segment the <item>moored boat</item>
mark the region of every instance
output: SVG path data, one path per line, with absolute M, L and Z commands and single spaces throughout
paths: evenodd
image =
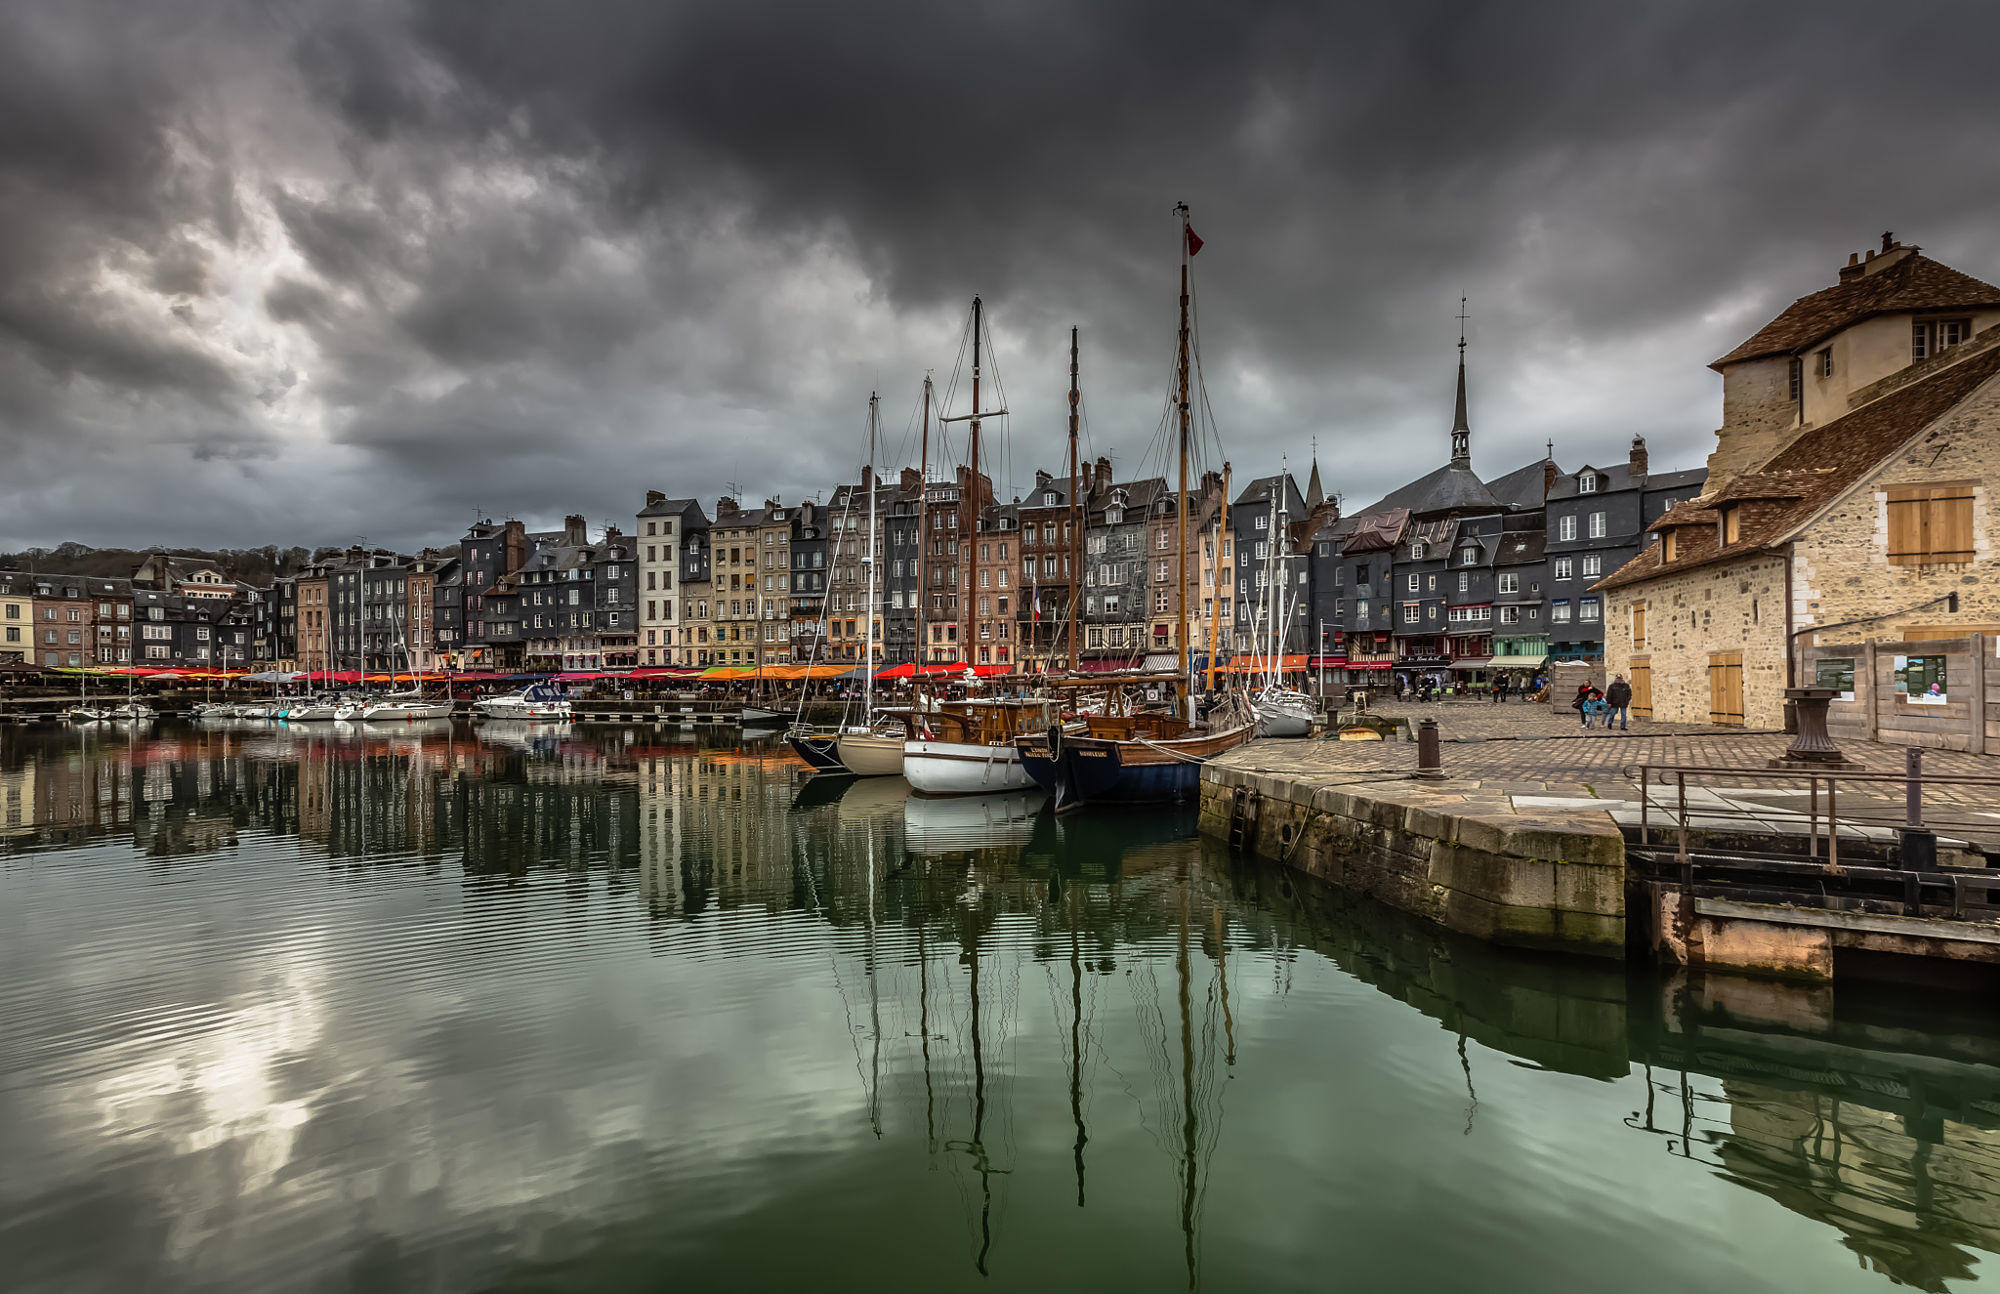
M 517 692 L 483 699 L 472 704 L 473 716 L 479 718 L 536 721 L 562 721 L 572 718 L 572 704 L 556 686 L 545 683 L 534 683 Z
M 838 733 L 834 731 L 814 731 L 806 729 L 795 729 L 787 734 L 787 743 L 815 773 L 844 774 L 848 771 L 840 761 L 836 746 Z
M 1024 733 L 1041 732 L 1058 721 L 1058 704 L 1052 699 L 998 699 L 949 704 L 943 711 L 920 720 L 926 731 L 903 742 L 902 774 L 916 793 L 929 796 L 973 795 L 1025 790 L 1036 785 L 1022 764 L 1014 739 Z

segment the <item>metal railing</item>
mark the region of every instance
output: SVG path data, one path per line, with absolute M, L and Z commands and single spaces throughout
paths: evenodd
M 1965 841 L 1975 853 L 2000 852 L 2000 776 L 1924 773 L 1921 749 L 1910 748 L 1903 773 L 1642 763 L 1624 768 L 1640 789 L 1639 845 L 1643 850 L 1671 842 L 1682 885 L 1691 891 L 1763 901 L 1798 902 L 1802 894 L 1828 907 L 1898 908 L 1907 913 L 1959 916 L 1991 913 L 2000 884 L 2000 868 L 1939 868 L 1936 858 L 1938 834 Z M 1706 829 L 1717 834 L 1745 818 L 1762 819 L 1762 828 L 1732 833 L 1738 837 L 1770 834 L 1776 844 L 1805 837 L 1804 860 L 1739 847 L 1719 851 L 1691 849 L 1690 834 Z M 1690 789 L 1720 796 L 1745 782 L 1805 788 L 1804 806 L 1788 800 L 1768 802 L 1730 795 L 1720 803 L 1689 802 Z M 1970 806 L 1925 799 L 1926 791 L 1966 790 L 1981 792 Z M 1843 832 L 1852 849 L 1866 841 L 1875 856 L 1842 863 Z M 1715 884 L 1698 885 L 1697 870 Z M 1892 905 L 1880 901 L 1890 893 L 1898 896 Z

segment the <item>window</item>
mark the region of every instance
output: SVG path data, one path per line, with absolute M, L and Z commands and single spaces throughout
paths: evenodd
M 1797 402 L 1802 397 L 1803 381 L 1803 359 L 1795 356 L 1789 360 L 1788 369 L 1788 384 L 1789 398 Z
M 1336 567 L 1334 573 L 1334 578 L 1333 583 L 1336 588 L 1343 587 L 1345 582 L 1345 568 Z
M 1586 472 L 1579 475 L 1578 480 L 1579 493 L 1595 493 L 1598 489 L 1598 478 L 1595 473 Z
M 1559 519 L 1558 526 L 1558 539 L 1564 541 L 1574 541 L 1577 536 L 1576 516 L 1568 515 Z
M 1601 620 L 1601 601 L 1595 597 L 1585 597 L 1579 601 L 1579 619 L 1583 622 L 1596 622 Z
M 1412 542 L 1410 555 L 1412 560 L 1423 560 L 1427 553 L 1427 544 L 1421 540 Z
M 1571 580 L 1573 573 L 1573 559 L 1565 557 L 1555 559 L 1553 566 L 1553 579 L 1561 581 Z
M 1581 573 L 1586 578 L 1592 578 L 1602 576 L 1602 555 L 1584 555 L 1581 560 Z
M 1606 514 L 1600 510 L 1589 515 L 1587 532 L 1589 538 L 1595 539 L 1604 537 L 1606 533 Z
M 1887 559 L 1891 565 L 1925 566 L 1966 563 L 1973 561 L 1973 516 L 1974 490 L 1970 484 L 1888 486 L 1885 493 L 1888 524 Z
M 1647 650 L 1646 627 L 1646 617 L 1647 605 L 1644 600 L 1635 600 L 1630 607 L 1630 626 L 1632 650 L 1636 652 Z
M 1662 563 L 1670 563 L 1676 560 L 1678 556 L 1678 534 L 1676 530 L 1670 529 L 1664 533 L 1662 544 Z
M 1437 590 L 1437 573 L 1430 573 L 1427 577 L 1427 591 L 1434 592 Z
M 1732 504 L 1722 508 L 1721 517 L 1722 543 L 1726 546 L 1740 542 L 1740 505 Z
M 1406 585 L 1408 591 L 1412 593 L 1418 592 L 1420 586 L 1419 577 L 1416 573 L 1412 573 L 1407 576 Z
M 1552 623 L 1567 624 L 1571 619 L 1571 608 L 1568 599 L 1557 599 L 1552 603 L 1551 614 Z
M 1501 625 L 1514 625 L 1518 623 L 1520 608 L 1511 606 L 1498 608 L 1498 620 Z
M 1817 358 L 1817 373 L 1822 378 L 1832 377 L 1834 371 L 1833 353 L 1831 347 L 1819 351 Z
M 1457 587 L 1457 592 L 1463 594 L 1469 592 L 1469 573 L 1465 572 L 1460 572 L 1458 576 Z
M 1497 576 L 1497 588 L 1500 595 L 1517 594 L 1519 590 L 1519 578 L 1517 573 L 1503 573 Z
M 1419 605 L 1412 603 L 1405 603 L 1402 608 L 1404 624 L 1416 624 L 1419 620 Z
M 1815 662 L 1815 687 L 1835 690 L 1839 695 L 1835 699 L 1843 701 L 1853 701 L 1854 695 L 1855 660 L 1851 658 L 1822 658 Z

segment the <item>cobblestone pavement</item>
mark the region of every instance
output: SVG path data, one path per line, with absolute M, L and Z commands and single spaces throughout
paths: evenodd
M 1642 765 L 1758 770 L 1783 752 L 1790 739 L 1783 733 L 1635 720 L 1627 731 L 1583 730 L 1571 709 L 1535 703 L 1454 700 L 1430 703 L 1387 703 L 1370 710 L 1378 717 L 1409 720 L 1411 732 L 1424 717 L 1438 720 L 1445 781 L 1431 784 L 1442 794 L 1517 797 L 1541 801 L 1623 801 L 1634 807 L 1640 799 L 1637 778 L 1626 770 Z M 1321 784 L 1362 784 L 1407 778 L 1415 772 L 1417 749 L 1413 741 L 1263 740 L 1221 757 L 1230 766 L 1261 772 L 1306 776 Z M 2000 786 L 1925 786 L 1926 819 L 1939 829 L 2000 844 Z M 1902 821 L 1901 786 L 1848 782 L 1839 791 L 1842 813 L 1885 824 Z M 1804 782 L 1789 785 L 1760 778 L 1710 775 L 1697 779 L 1705 786 L 1725 790 L 1735 807 L 1745 798 L 1804 807 Z M 2000 757 L 1927 749 L 1922 763 L 1926 774 L 2000 777 Z M 1842 742 L 1843 753 L 1872 772 L 1902 774 L 1906 756 L 1902 746 Z

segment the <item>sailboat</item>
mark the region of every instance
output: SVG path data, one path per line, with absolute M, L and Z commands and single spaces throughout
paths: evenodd
M 1250 702 L 1264 736 L 1292 738 L 1309 736 L 1314 720 L 1313 698 L 1284 684 L 1282 664 L 1292 605 L 1286 598 L 1291 582 L 1287 564 L 1293 560 L 1289 547 L 1288 468 L 1283 468 L 1271 492 L 1269 533 L 1259 610 L 1264 632 L 1263 685 Z
M 68 710 L 65 717 L 74 722 L 100 722 L 112 716 L 108 708 L 89 704 L 87 690 L 88 670 L 83 670 L 78 675 L 80 688 L 79 703 Z
M 1198 795 L 1201 763 L 1254 738 L 1258 719 L 1236 695 L 1227 696 L 1211 710 L 1204 725 L 1195 723 L 1192 713 L 1186 570 L 1176 576 L 1178 672 L 1172 684 L 1176 704 L 1173 715 L 1133 712 L 1115 716 L 1109 695 L 1104 715 L 1090 717 L 1085 735 L 1077 735 L 1052 726 L 1046 733 L 1016 739 L 1024 768 L 1038 785 L 1055 796 L 1057 810 L 1093 802 L 1152 803 L 1189 801 Z M 1179 487 L 1177 496 L 1179 551 L 1186 562 L 1188 521 L 1191 358 L 1189 261 L 1201 245 L 1188 226 L 1188 207 L 1177 205 L 1182 235 L 1180 311 L 1177 364 Z
M 949 711 L 916 716 L 919 729 L 904 745 L 903 775 L 916 793 L 933 797 L 1017 792 L 1036 786 L 1024 765 L 1015 739 L 1030 733 L 1040 733 L 1060 723 L 1060 704 L 1052 698 L 993 698 L 955 703 Z M 1077 442 L 1079 411 L 1078 329 L 1072 328 L 1070 357 L 1070 506 L 1072 543 L 1077 532 Z M 976 298 L 974 308 L 973 426 L 977 428 L 981 308 Z M 1073 614 L 1069 646 L 1072 673 L 1077 662 Z M 972 453 L 970 474 L 975 483 L 979 473 L 976 447 Z
M 361 706 L 360 717 L 368 722 L 407 721 L 450 718 L 453 710 L 450 700 L 428 701 L 423 695 L 421 674 L 416 668 L 406 639 L 402 644 L 407 663 L 411 666 L 413 685 L 408 691 L 391 692 Z
M 864 729 L 844 731 L 835 739 L 835 750 L 841 765 L 856 776 L 899 776 L 903 771 L 905 734 L 894 731 L 877 731 L 873 726 L 878 717 L 873 705 L 873 686 L 875 667 L 875 628 L 878 609 L 876 547 L 877 530 L 875 470 L 879 399 L 871 392 L 869 407 L 869 450 L 864 480 L 869 496 L 868 539 L 864 562 L 866 573 L 865 632 L 863 661 L 864 681 Z
M 108 717 L 116 720 L 133 721 L 153 718 L 155 713 L 151 707 L 137 698 L 134 692 L 134 674 L 128 671 L 126 675 L 128 684 L 128 697 L 125 703 L 108 712 Z

